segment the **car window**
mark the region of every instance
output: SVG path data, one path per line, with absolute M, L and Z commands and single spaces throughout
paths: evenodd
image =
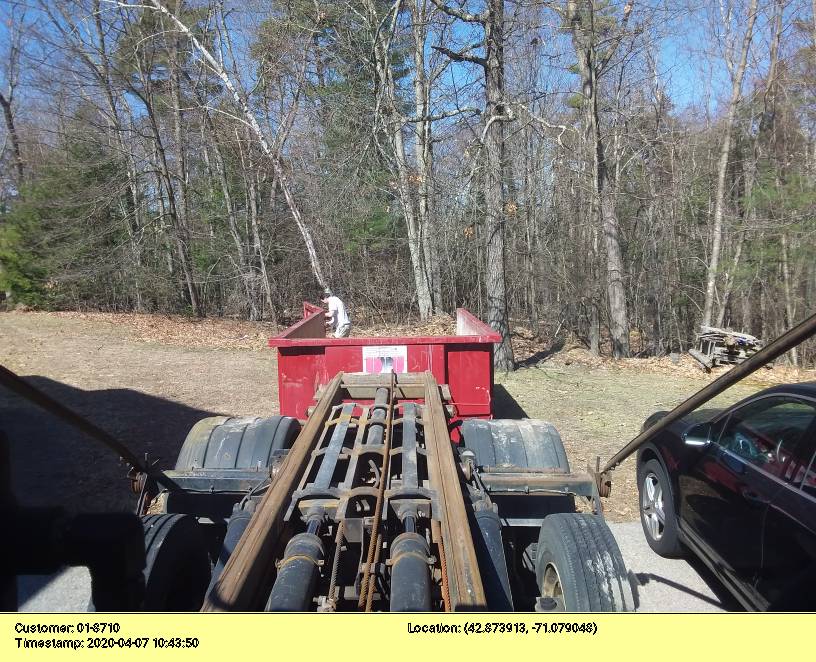
M 798 482 L 795 477 L 804 458 L 796 458 L 795 452 L 805 433 L 816 418 L 816 407 L 811 403 L 787 396 L 760 398 L 732 412 L 717 442 L 720 446 L 745 460 L 777 477 L 794 483 Z
M 804 458 L 796 467 L 789 470 L 792 475 L 791 483 L 799 485 L 802 491 L 816 498 L 816 451 L 808 458 Z

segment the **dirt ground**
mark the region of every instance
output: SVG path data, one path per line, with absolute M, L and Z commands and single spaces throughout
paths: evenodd
M 277 411 L 276 353 L 264 345 L 269 335 L 262 325 L 255 325 L 227 322 L 192 322 L 156 316 L 107 316 L 72 314 L 0 313 L 0 363 L 117 436 L 140 456 L 146 452 L 164 468 L 172 466 L 187 432 L 196 421 L 211 415 L 271 415 Z M 124 476 L 125 469 L 108 450 L 95 445 L 56 420 L 0 388 L 0 426 L 10 439 L 13 489 L 22 501 L 34 505 L 60 504 L 72 509 L 130 509 L 134 501 Z
M 266 339 L 277 331 L 272 325 L 228 320 L 197 321 L 163 316 L 62 313 L 4 313 L 0 315 L 0 362 L 122 439 L 140 455 L 146 453 L 162 467 L 171 467 L 188 430 L 198 419 L 212 415 L 270 415 L 277 412 L 276 354 L 266 346 Z M 643 420 L 656 409 L 669 409 L 703 386 L 709 378 L 685 361 L 655 360 L 602 361 L 574 348 L 550 355 L 539 351 L 519 358 L 531 365 L 497 379 L 496 400 L 499 416 L 524 416 L 547 419 L 561 431 L 572 468 L 581 471 L 596 455 L 605 460 L 639 432 Z M 83 440 L 79 434 L 0 388 L 0 427 L 10 440 L 13 489 L 21 501 L 31 505 L 60 504 L 70 509 L 128 509 L 134 500 L 123 477 L 126 469 L 107 451 Z M 632 459 L 627 461 L 614 476 L 612 497 L 606 503 L 607 516 L 615 522 L 637 519 L 636 489 Z M 767 385 L 760 381 L 730 389 L 714 405 L 735 401 Z M 813 373 L 791 374 L 770 371 L 760 377 L 765 381 L 814 379 Z

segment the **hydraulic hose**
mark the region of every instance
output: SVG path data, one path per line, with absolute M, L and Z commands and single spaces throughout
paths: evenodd
M 222 573 L 224 567 L 250 522 L 253 512 L 249 510 L 240 509 L 236 507 L 228 523 L 226 533 L 220 550 L 219 557 L 212 574 L 210 584 L 207 591 L 208 596 Z

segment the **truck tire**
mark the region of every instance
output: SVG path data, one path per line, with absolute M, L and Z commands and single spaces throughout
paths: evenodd
M 273 451 L 290 448 L 300 429 L 298 421 L 294 418 L 282 416 L 273 416 L 268 418 L 250 417 L 235 418 L 221 417 L 212 417 L 204 419 L 195 424 L 188 434 L 181 449 L 175 467 L 176 471 L 187 471 L 195 469 L 262 469 L 270 466 Z
M 602 517 L 596 515 L 569 513 L 559 513 L 546 517 L 541 527 L 537 549 L 536 576 L 542 599 L 548 599 L 554 611 L 561 610 L 569 612 L 605 612 L 634 611 L 635 603 L 624 562 L 617 544 L 608 526 Z
M 651 459 L 638 467 L 637 475 L 638 487 L 640 520 L 647 542 L 653 551 L 666 558 L 679 558 L 684 554 L 679 538 L 678 525 L 669 481 L 659 460 Z
M 143 606 L 143 611 L 199 611 L 210 580 L 211 568 L 204 538 L 195 517 L 176 514 L 163 514 L 143 517 L 146 564 L 144 572 L 145 580 L 145 596 Z
M 199 611 L 210 580 L 211 568 L 203 536 L 195 517 L 177 514 L 146 515 L 141 518 L 144 532 L 145 560 L 144 577 L 145 589 L 140 611 Z M 89 612 L 97 611 L 92 599 L 87 607 Z
M 569 465 L 562 441 L 555 427 L 546 421 L 531 419 L 514 420 L 510 419 L 485 420 L 481 419 L 468 419 L 463 422 L 461 433 L 464 447 L 473 452 L 476 457 L 476 464 L 481 467 L 512 466 L 527 469 L 538 469 L 544 472 L 550 471 L 569 472 Z

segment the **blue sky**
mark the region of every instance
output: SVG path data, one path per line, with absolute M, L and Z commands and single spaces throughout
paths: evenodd
M 692 106 L 702 108 L 708 99 L 710 113 L 716 114 L 718 100 L 722 100 L 728 93 L 730 82 L 726 70 L 712 45 L 707 42 L 704 4 L 692 15 L 675 9 L 674 3 L 670 2 L 657 10 L 654 16 L 660 17 L 662 11 L 667 19 L 663 24 L 654 26 L 664 35 L 656 44 L 659 72 L 677 112 L 682 112 Z M 752 53 L 759 71 L 763 73 L 766 67 L 768 26 L 766 17 L 762 14 L 756 24 L 757 35 Z M 469 78 L 464 65 L 453 65 L 448 79 L 463 82 Z M 0 0 L 0 17 L 6 19 L 13 5 L 24 6 L 30 3 L 11 0 Z M 5 20 L 0 21 L 0 50 L 4 50 L 9 38 L 8 27 Z M 636 2 L 631 21 L 635 22 L 645 15 L 644 5 Z M 788 27 L 793 17 L 790 8 L 784 18 Z M 746 79 L 744 89 L 748 90 L 752 80 L 750 74 Z M 37 16 L 36 10 L 29 10 L 29 17 Z M 458 37 L 465 34 L 457 29 L 454 34 Z M 20 90 L 21 96 L 26 91 Z
M 680 15 L 668 26 L 660 48 L 660 70 L 668 85 L 668 91 L 678 111 L 694 106 L 703 108 L 709 94 L 709 111 L 713 114 L 718 113 L 718 105 L 730 95 L 731 82 L 718 45 L 710 42 L 705 13 L 702 8 L 693 15 Z M 749 60 L 749 68 L 743 82 L 743 94 L 749 93 L 754 82 L 767 74 L 772 16 L 766 11 L 760 11 L 755 24 Z M 790 33 L 793 19 L 811 20 L 809 16 L 796 16 L 792 1 L 783 15 L 782 56 L 784 56 L 786 36 Z M 745 16 L 738 16 L 735 22 L 736 46 L 738 52 L 745 23 Z M 715 4 L 707 8 L 713 12 Z

